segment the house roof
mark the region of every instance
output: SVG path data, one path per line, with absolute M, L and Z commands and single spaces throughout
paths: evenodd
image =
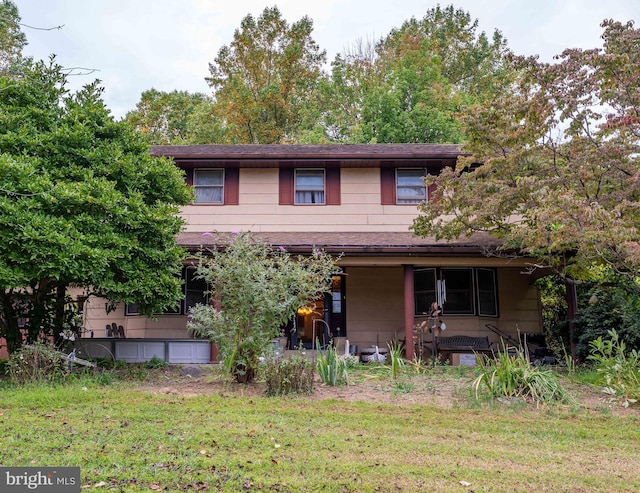
M 180 161 L 191 160 L 202 160 L 213 161 L 217 160 L 250 161 L 325 160 L 363 160 L 367 161 L 374 160 L 431 160 L 454 159 L 463 154 L 460 145 L 454 144 L 340 144 L 318 145 L 215 145 L 153 146 L 150 153 L 155 156 L 168 156 Z
M 321 248 L 330 253 L 343 253 L 352 255 L 425 255 L 464 256 L 481 256 L 486 254 L 488 250 L 494 250 L 501 244 L 500 240 L 483 233 L 476 233 L 471 236 L 448 240 L 436 240 L 431 237 L 424 238 L 416 236 L 409 232 L 261 232 L 250 233 L 257 238 L 274 246 L 282 246 L 292 253 L 309 253 L 315 248 Z M 230 233 L 183 232 L 178 235 L 178 243 L 190 250 L 196 250 L 202 247 L 214 247 L 225 242 Z

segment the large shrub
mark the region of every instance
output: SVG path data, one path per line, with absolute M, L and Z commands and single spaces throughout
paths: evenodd
M 332 275 L 338 272 L 336 258 L 320 250 L 314 250 L 310 256 L 292 256 L 282 247 L 276 248 L 251 236 L 247 233 L 220 235 L 221 247 L 207 252 L 201 256 L 196 267 L 196 276 L 206 281 L 210 287 L 212 304 L 194 306 L 190 312 L 189 330 L 198 336 L 207 338 L 219 346 L 225 369 L 239 382 L 246 383 L 253 381 L 261 356 L 268 353 L 272 339 L 278 335 L 281 327 L 293 316 L 298 308 L 321 296 L 330 289 Z
M 579 308 L 577 316 L 576 344 L 578 353 L 581 359 L 587 358 L 592 351 L 591 342 L 601 337 L 608 338 L 613 330 L 619 339 L 624 342 L 627 348 L 640 350 L 640 298 L 637 293 L 621 284 L 613 287 L 598 287 L 587 290 L 579 297 Z

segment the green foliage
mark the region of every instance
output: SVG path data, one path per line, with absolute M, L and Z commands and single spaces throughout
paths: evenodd
M 300 130 L 305 106 L 314 96 L 326 56 L 311 37 L 314 22 L 306 16 L 291 25 L 283 19 L 277 7 L 267 7 L 257 19 L 248 14 L 242 21 L 240 28 L 235 31 L 233 41 L 220 49 L 213 63 L 209 64 L 210 76 L 206 79 L 213 90 L 217 113 L 220 120 L 225 122 L 230 143 L 259 144 L 286 143 Z
M 263 367 L 263 371 L 266 384 L 265 394 L 272 397 L 293 394 L 309 394 L 313 393 L 313 385 L 314 371 L 313 364 L 303 356 L 297 355 L 284 358 L 269 358 L 265 363 Z
M 374 143 L 457 143 L 464 140 L 459 118 L 472 103 L 490 99 L 508 67 L 505 62 L 506 42 L 497 30 L 490 41 L 484 33 L 477 32 L 479 22 L 461 9 L 438 6 L 428 10 L 423 19 L 412 18 L 377 42 L 358 42 L 353 50 L 337 56 L 332 64 L 331 80 L 321 82 L 322 104 L 318 119 L 328 141 L 352 143 L 359 142 Z
M 539 288 L 543 330 L 547 347 L 553 350 L 556 357 L 563 353 L 563 348 L 570 346 L 567 325 L 567 314 L 566 291 L 565 283 L 561 279 L 556 276 L 546 276 L 535 281 L 535 285 Z
M 10 0 L 2 0 L 0 3 L 0 73 L 4 75 L 10 75 L 11 66 L 17 63 L 21 58 L 22 54 L 22 50 L 27 43 L 26 36 L 21 32 L 20 21 L 21 19 L 16 4 Z
M 74 94 L 68 93 L 62 68 L 53 61 L 49 64 L 25 62 L 21 78 L 0 77 L 0 336 L 6 337 L 10 351 L 22 344 L 17 319 L 26 318 L 27 342 L 34 342 L 40 335 L 55 336 L 65 328 L 67 287 L 74 286 L 113 302 L 124 301 L 137 304 L 142 313 L 151 315 L 175 304 L 181 295 L 180 271 L 185 252 L 175 241 L 184 221 L 178 216 L 179 206 L 188 203 L 192 196 L 181 171 L 167 159 L 152 157 L 142 136 L 125 122 L 115 122 L 101 99 L 102 89 L 94 82 Z
M 488 232 L 504 240 L 502 248 L 536 258 L 538 265 L 549 267 L 567 277 L 583 278 L 593 265 L 604 265 L 634 280 L 640 272 L 640 226 L 638 174 L 638 139 L 640 120 L 635 109 L 640 106 L 640 92 L 628 89 L 637 87 L 640 74 L 640 52 L 637 48 L 638 31 L 631 22 L 624 24 L 609 19 L 603 23 L 604 49 L 567 50 L 552 64 L 541 63 L 535 58 L 514 57 L 510 59 L 512 79 L 506 78 L 494 96 L 464 112 L 465 149 L 471 157 L 459 161 L 457 170 L 447 168 L 437 178 L 434 200 L 422 205 L 412 228 L 417 235 L 448 239 L 479 231 Z
M 398 343 L 393 342 L 388 344 L 390 360 L 391 371 L 392 377 L 395 381 L 399 375 L 401 371 L 405 366 L 405 361 L 403 357 L 403 346 Z
M 502 352 L 498 353 L 495 360 L 485 355 L 477 355 L 478 366 L 480 373 L 473 383 L 478 398 L 480 389 L 484 387 L 491 397 L 496 398 L 501 397 L 523 399 L 536 404 L 556 402 L 567 403 L 572 402 L 572 398 L 560 383 L 557 375 L 550 369 L 544 369 L 530 363 L 523 350 L 517 350 L 515 356 L 512 356 L 505 346 Z
M 606 338 L 610 332 L 615 331 L 617 335 L 625 344 L 628 349 L 640 350 L 640 297 L 635 289 L 627 283 L 620 283 L 614 286 L 601 288 L 592 288 L 580 293 L 578 298 L 579 308 L 576 320 L 577 324 L 576 333 L 576 346 L 579 356 L 583 360 L 589 355 L 592 349 L 591 342 L 599 337 Z M 596 303 L 588 303 L 595 296 Z
M 215 306 L 198 305 L 191 309 L 187 328 L 197 336 L 208 338 L 219 346 L 226 370 L 239 382 L 252 382 L 260 357 L 268 353 L 272 339 L 279 335 L 280 328 L 293 316 L 298 308 L 330 291 L 331 276 L 339 271 L 336 265 L 337 259 L 317 249 L 309 256 L 292 256 L 282 248 L 276 248 L 245 233 L 221 235 L 217 242 L 223 247 L 202 254 L 196 267 L 196 275 L 207 282 Z
M 158 369 L 165 368 L 170 364 L 165 361 L 165 360 L 154 355 L 150 360 L 144 363 L 144 367 L 147 369 Z
M 12 353 L 8 365 L 8 372 L 11 382 L 17 385 L 21 385 L 46 382 L 50 383 L 63 381 L 68 372 L 68 363 L 63 354 L 56 350 L 52 345 L 37 342 L 31 345 L 27 345 Z
M 599 376 L 597 383 L 604 386 L 604 392 L 610 396 L 612 400 L 617 400 L 625 407 L 637 402 L 640 397 L 640 354 L 636 349 L 628 350 L 626 345 L 615 330 L 609 330 L 607 340 L 600 337 L 591 342 L 591 352 L 587 359 L 593 363 Z
M 394 395 L 406 394 L 411 393 L 415 391 L 415 385 L 413 382 L 401 381 L 394 381 L 394 385 L 392 391 Z
M 214 118 L 210 114 L 214 102 L 208 97 L 200 93 L 191 94 L 185 91 L 162 92 L 152 89 L 143 92 L 135 110 L 127 113 L 125 119 L 136 127 L 146 138 L 150 144 L 160 145 L 209 144 L 218 143 L 223 140 L 221 131 Z M 204 113 L 209 116 L 205 119 L 201 118 Z
M 338 356 L 336 348 L 332 345 L 329 345 L 326 350 L 322 351 L 317 357 L 316 367 L 321 380 L 325 385 L 334 386 L 348 384 L 348 370 L 346 361 Z

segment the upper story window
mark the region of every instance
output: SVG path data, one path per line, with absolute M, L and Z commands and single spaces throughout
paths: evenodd
M 396 202 L 399 204 L 417 204 L 427 200 L 427 191 L 423 179 L 427 173 L 426 169 L 422 168 L 403 169 L 401 168 L 396 170 Z
M 429 175 L 434 175 L 439 172 L 439 168 L 426 168 L 422 167 L 406 168 L 388 167 L 380 167 L 381 205 L 416 205 L 425 201 L 431 200 L 435 189 L 435 183 L 426 188 L 423 178 Z
M 194 171 L 193 182 L 196 198 L 195 203 L 205 203 L 220 204 L 224 203 L 224 170 L 220 169 L 208 169 L 202 170 L 198 169 Z
M 297 168 L 281 167 L 279 171 L 279 205 L 340 205 L 340 168 L 336 167 L 318 168 Z
M 323 169 L 299 169 L 295 171 L 295 204 L 325 204 L 325 174 Z

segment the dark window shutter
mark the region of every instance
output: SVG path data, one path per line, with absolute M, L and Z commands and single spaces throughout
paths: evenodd
M 239 205 L 239 168 L 226 168 L 225 171 L 224 194 L 224 205 Z
M 432 184 L 428 186 L 427 191 L 427 201 L 432 201 L 433 199 L 433 195 L 437 187 L 435 184 Z
M 191 186 L 193 186 L 194 176 L 194 170 L 191 168 L 187 169 L 185 169 L 185 175 L 186 183 Z
M 381 190 L 381 205 L 396 205 L 396 193 L 395 172 L 395 168 L 380 168 Z
M 326 168 L 326 205 L 340 205 L 341 201 L 340 168 Z
M 294 202 L 294 168 L 279 168 L 279 205 L 292 205 Z

